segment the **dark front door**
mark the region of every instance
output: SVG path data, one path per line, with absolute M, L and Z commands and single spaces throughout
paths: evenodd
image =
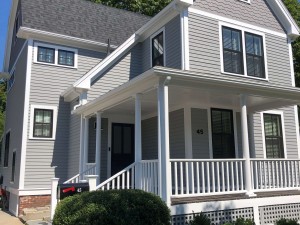
M 134 125 L 130 124 L 126 124 L 114 123 L 112 125 L 112 140 L 111 171 L 111 175 L 114 175 L 134 162 Z
M 233 114 L 232 110 L 218 109 L 211 109 L 211 114 L 212 132 L 213 154 L 213 158 L 235 158 L 235 144 L 234 137 L 233 118 Z

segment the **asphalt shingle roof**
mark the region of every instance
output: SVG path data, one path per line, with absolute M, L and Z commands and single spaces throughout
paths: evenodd
M 151 19 L 151 17 L 139 14 L 94 3 L 84 0 L 21 0 L 22 14 L 22 26 L 40 30 L 62 34 L 95 41 L 106 43 L 109 37 L 111 40 L 111 44 L 117 46 L 121 44 L 136 31 Z

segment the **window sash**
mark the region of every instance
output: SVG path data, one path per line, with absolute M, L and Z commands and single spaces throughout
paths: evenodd
M 247 75 L 250 76 L 262 78 L 265 78 L 265 74 L 264 55 L 263 40 L 261 36 L 246 32 L 245 31 L 245 35 L 246 55 Z
M 243 57 L 242 36 L 242 35 L 241 31 L 223 26 L 222 28 L 222 32 L 223 54 L 223 60 L 224 72 L 226 72 L 238 74 L 244 74 Z M 230 33 L 230 37 L 226 35 Z
M 11 182 L 14 182 L 15 178 L 15 170 L 16 156 L 16 152 L 13 152 L 12 163 L 12 169 L 11 178 Z
M 51 48 L 43 47 L 39 46 L 38 49 L 37 61 L 40 62 L 48 63 L 53 64 L 55 63 L 55 49 Z
M 33 137 L 50 138 L 52 138 L 53 132 L 53 110 L 43 109 L 34 109 L 34 118 Z
M 62 50 L 58 50 L 58 64 L 61 65 L 74 66 L 74 54 L 75 56 L 74 52 Z
M 152 66 L 164 66 L 164 45 L 163 32 L 161 32 L 152 39 Z
M 10 140 L 10 133 L 9 131 L 6 135 L 5 140 L 5 145 L 4 160 L 4 167 L 8 167 L 9 152 Z
M 284 146 L 283 137 L 282 126 L 281 115 L 271 114 L 264 114 L 264 122 L 265 136 L 266 156 L 268 158 L 284 158 Z

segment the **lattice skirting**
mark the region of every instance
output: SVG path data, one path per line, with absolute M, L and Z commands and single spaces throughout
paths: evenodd
M 259 207 L 259 215 L 261 224 L 273 224 L 278 220 L 281 218 L 294 219 L 300 220 L 300 203 L 296 204 L 291 204 L 275 205 L 265 206 Z
M 209 212 L 204 212 L 210 219 L 212 225 L 221 225 L 225 223 L 226 222 L 231 222 L 236 220 L 237 218 L 242 217 L 246 219 L 253 219 L 253 208 L 243 208 L 241 209 L 232 209 L 224 210 Z M 193 214 L 188 214 L 184 215 L 177 215 L 172 217 L 172 225 L 187 225 L 192 218 L 193 220 Z

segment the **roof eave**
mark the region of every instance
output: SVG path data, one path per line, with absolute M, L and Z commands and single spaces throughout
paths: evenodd
M 129 49 L 136 43 L 139 41 L 142 41 L 148 36 L 165 24 L 177 15 L 184 9 L 187 8 L 193 4 L 193 0 L 174 0 L 166 7 L 154 17 L 137 31 L 111 54 L 107 57 L 100 63 L 93 68 L 84 76 L 78 80 L 72 85 L 75 87 L 89 89 L 91 86 L 91 79 L 102 71 L 103 71 L 116 61 Z

